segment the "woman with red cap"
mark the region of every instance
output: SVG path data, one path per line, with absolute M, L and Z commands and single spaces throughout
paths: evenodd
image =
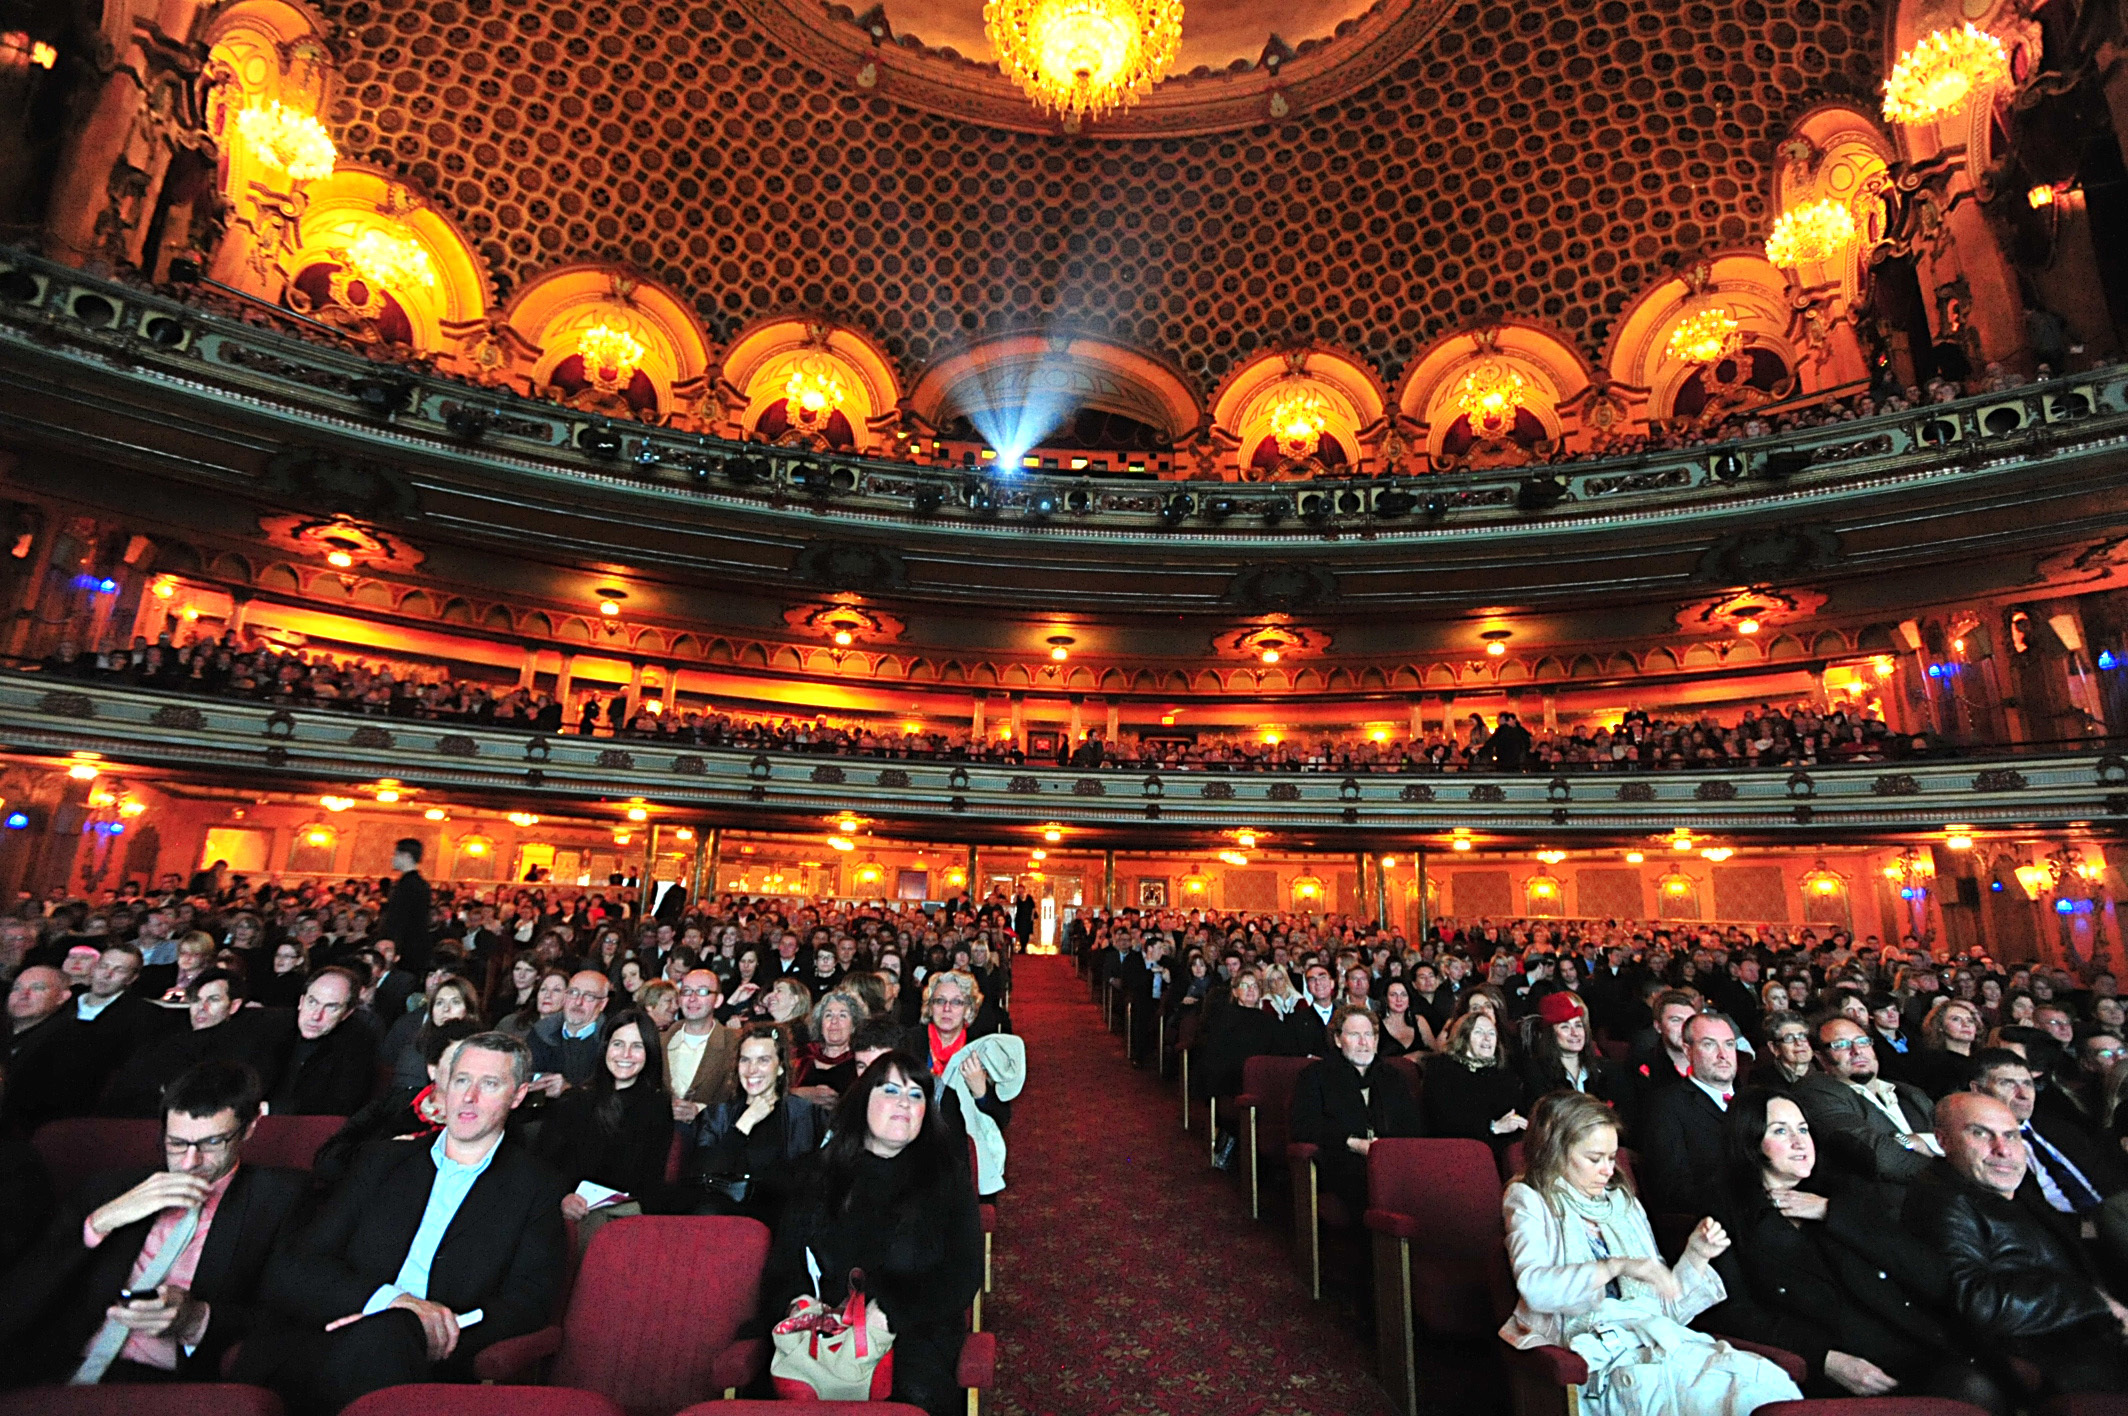
M 1533 1034 L 1521 1060 L 1525 1110 L 1540 1097 L 1551 1092 L 1571 1089 L 1614 1105 L 1623 1087 L 1612 1065 L 1598 1053 L 1591 1036 L 1587 1006 L 1577 993 L 1561 989 L 1540 996 L 1532 1026 Z

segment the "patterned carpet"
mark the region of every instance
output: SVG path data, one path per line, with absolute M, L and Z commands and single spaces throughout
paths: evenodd
M 1128 1066 L 1067 958 L 1031 957 L 1017 961 L 1012 1013 L 1029 1051 L 1029 1080 L 1013 1115 L 1008 1180 L 994 1245 L 998 1292 L 988 1301 L 985 1326 L 1000 1335 L 999 1384 L 983 1408 L 1001 1416 L 1388 1416 L 1393 1410 L 1374 1379 L 1371 1347 L 1333 1305 L 1312 1303 L 1292 1270 L 1282 1210 L 1260 1225 L 1249 1220 L 1245 1190 L 1208 1168 L 1201 1121 L 1185 1136 L 1176 1089 Z

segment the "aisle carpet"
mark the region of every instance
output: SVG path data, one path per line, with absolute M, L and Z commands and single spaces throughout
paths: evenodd
M 1000 1334 L 999 1383 L 983 1410 L 1003 1416 L 1348 1416 L 1389 1416 L 1393 1409 L 1372 1377 L 1372 1351 L 1330 1305 L 1313 1303 L 1294 1274 L 1281 1224 L 1249 1220 L 1245 1189 L 1208 1168 L 1201 1121 L 1185 1136 L 1176 1087 L 1129 1067 L 1067 958 L 1026 956 L 1016 963 L 1012 1015 L 1029 1051 L 1029 1081 L 1013 1112 L 1008 1179 L 994 1249 L 999 1291 L 989 1300 L 985 1327 Z

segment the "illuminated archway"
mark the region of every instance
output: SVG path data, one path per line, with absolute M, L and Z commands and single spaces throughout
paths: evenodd
M 900 386 L 892 365 L 884 351 L 855 329 L 802 318 L 780 317 L 743 330 L 724 354 L 716 387 L 727 414 L 726 431 L 735 436 L 873 452 L 889 450 L 899 418 Z
M 1799 380 L 1806 391 L 1817 386 L 1799 367 L 1791 342 L 1792 309 L 1786 276 L 1757 252 L 1733 252 L 1716 256 L 1647 289 L 1622 318 L 1606 352 L 1605 362 L 1613 381 L 1647 388 L 1650 421 L 1676 418 L 1680 397 L 1690 384 L 1708 395 L 1706 405 L 1688 412 L 1687 421 L 1713 421 L 1718 415 L 1776 399 Z M 1778 360 L 1782 375 L 1768 379 L 1766 359 Z
M 709 389 L 709 341 L 687 305 L 671 291 L 627 270 L 597 265 L 571 265 L 549 273 L 528 284 L 509 306 L 507 324 L 535 350 L 529 376 L 534 391 L 587 411 L 651 421 L 693 422 Z
M 1087 410 L 1115 414 L 1146 427 L 1173 445 L 1182 443 L 1198 429 L 1201 419 L 1197 396 L 1186 379 L 1169 364 L 1141 352 L 1094 338 L 1025 334 L 988 339 L 952 353 L 924 370 L 908 393 L 906 407 L 915 418 L 932 429 L 943 428 L 958 416 L 968 416 L 980 428 L 992 413 L 1011 415 L 1030 407 L 1046 407 L 1049 415 L 1032 420 L 1037 423 Z M 1041 446 L 1047 434 L 1035 437 L 1030 446 Z
M 365 339 L 386 338 L 384 315 L 395 315 L 405 326 L 403 341 L 424 352 L 440 352 L 484 330 L 488 304 L 486 278 L 471 247 L 456 225 L 415 191 L 370 167 L 341 166 L 329 177 L 312 184 L 298 230 L 297 247 L 281 261 L 290 288 L 284 298 L 292 307 Z
M 247 193 L 253 180 L 263 180 L 280 191 L 279 177 L 236 137 L 236 115 L 243 109 L 278 104 L 297 113 L 315 117 L 323 114 L 334 77 L 324 23 L 306 6 L 286 0 L 239 0 L 214 12 L 204 32 L 211 66 L 223 71 L 227 79 L 212 92 L 206 115 L 208 130 L 220 144 L 224 156 L 223 191 L 232 197 Z
M 1361 465 L 1375 459 L 1391 428 L 1386 395 L 1370 370 L 1351 356 L 1321 346 L 1269 352 L 1237 368 L 1216 393 L 1212 407 L 1214 445 L 1233 456 L 1233 462 L 1220 468 L 1244 480 L 1282 480 L 1363 469 Z
M 1435 464 L 1508 465 L 1529 460 L 1538 444 L 1566 441 L 1578 430 L 1578 412 L 1591 381 L 1586 364 L 1569 343 L 1543 327 L 1524 322 L 1510 322 L 1447 336 L 1435 342 L 1409 367 L 1397 397 L 1397 411 L 1422 436 L 1424 450 Z

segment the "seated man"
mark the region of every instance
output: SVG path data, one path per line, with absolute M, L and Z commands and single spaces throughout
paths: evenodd
M 536 1330 L 548 1321 L 565 1262 L 561 1179 L 503 1131 L 530 1088 L 531 1062 L 523 1041 L 491 1031 L 466 1039 L 452 1055 L 444 1090 L 444 1130 L 433 1140 L 388 1141 L 366 1150 L 310 1226 L 284 1247 L 268 1268 L 263 1295 L 271 1310 L 258 1340 L 246 1344 L 235 1378 L 275 1387 L 298 1416 L 330 1416 L 366 1392 L 401 1383 L 472 1380 L 472 1358 L 494 1342 Z
M 570 977 L 562 1011 L 537 1022 L 528 1036 L 533 1072 L 539 1076 L 538 1087 L 550 1097 L 559 1096 L 563 1089 L 587 1085 L 603 1064 L 604 1049 L 598 1040 L 598 1025 L 612 987 L 605 974 L 586 968 Z
M 307 983 L 294 1011 L 293 1027 L 284 1021 L 272 1061 L 278 1076 L 267 1095 L 272 1114 L 350 1115 L 364 1104 L 376 1087 L 376 1044 L 371 1034 L 352 1018 L 361 986 L 353 973 L 336 965 L 318 970 Z
M 2034 1116 L 2038 1079 L 2029 1064 L 2008 1049 L 1985 1049 L 1974 1059 L 1975 1077 L 1970 1089 L 2001 1101 L 2018 1121 L 2027 1156 L 2027 1175 L 2017 1197 L 2066 1241 L 2096 1241 L 2108 1276 L 2128 1273 L 2128 1178 L 2118 1152 L 2100 1144 L 2081 1127 L 2057 1117 Z
M 1935 1107 L 1934 1131 L 1945 1153 L 1909 1187 L 1902 1214 L 1906 1227 L 1944 1255 L 1949 1270 L 1951 1312 L 1984 1361 L 2018 1360 L 2035 1366 L 2047 1392 L 2128 1391 L 2128 1309 L 2097 1285 L 2077 1246 L 2063 1242 L 2015 1198 L 2028 1168 L 2018 1120 L 2009 1107 L 1992 1097 L 1969 1091 L 1948 1093 Z
M 252 1330 L 260 1282 L 274 1248 L 309 1188 L 301 1171 L 243 1166 L 240 1155 L 261 1111 L 258 1076 L 243 1064 L 220 1060 L 186 1072 L 171 1083 L 162 1098 L 164 1170 L 116 1172 L 92 1179 L 75 1206 L 65 1207 L 43 1242 L 29 1250 L 0 1285 L 0 1357 L 8 1384 L 168 1380 L 217 1381 L 220 1356 Z M 127 1302 L 122 1293 L 153 1293 Z
M 1725 1116 L 1734 1091 L 1738 1063 L 1734 1023 L 1721 1013 L 1697 1013 L 1684 1024 L 1683 1036 L 1691 1063 L 1685 1084 L 1665 1086 L 1651 1093 L 1643 1111 L 1639 1131 L 1644 1198 L 1649 1211 L 1704 1215 L 1715 1205 L 1723 1167 Z
M 1873 1040 L 1862 1024 L 1840 1012 L 1819 1018 L 1813 1033 L 1820 1071 L 1792 1088 L 1818 1142 L 1835 1167 L 1851 1176 L 1882 1183 L 1909 1184 L 1939 1152 L 1931 1131 L 1933 1106 L 1926 1094 L 1910 1084 L 1887 1081 L 1880 1076 Z
M 25 1134 L 52 1119 L 84 1113 L 94 1099 L 93 1078 L 66 978 L 57 968 L 32 964 L 17 973 L 7 999 L 9 1027 L 4 1119 Z
M 215 967 L 196 979 L 187 988 L 187 1025 L 184 1030 L 155 1039 L 138 1048 L 106 1085 L 99 1108 L 100 1114 L 120 1116 L 151 1116 L 157 1114 L 163 1089 L 179 1075 L 205 1062 L 224 1059 L 262 1066 L 257 1025 L 261 1015 L 242 1013 L 241 982 L 234 973 Z

